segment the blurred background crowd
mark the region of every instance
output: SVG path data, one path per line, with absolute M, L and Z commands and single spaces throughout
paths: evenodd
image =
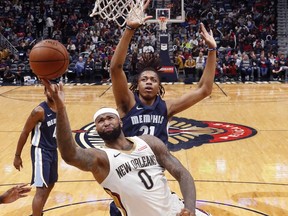
M 285 73 L 288 65 L 287 53 L 279 51 L 277 36 L 277 1 L 255 0 L 236 0 L 224 1 L 195 0 L 193 1 L 185 1 L 185 22 L 168 24 L 167 33 L 170 39 L 169 48 L 171 55 L 171 60 L 174 64 L 180 78 L 197 82 L 200 78 L 204 67 L 207 50 L 198 33 L 199 22 L 203 22 L 207 28 L 211 29 L 218 45 L 218 58 L 215 73 L 215 79 L 220 82 L 233 81 L 243 82 L 252 81 L 285 81 L 286 77 Z M 38 41 L 49 38 L 57 40 L 64 44 L 70 54 L 70 63 L 67 73 L 61 78 L 66 82 L 86 82 L 101 83 L 109 81 L 109 67 L 111 58 L 124 28 L 120 28 L 116 23 L 96 17 L 89 17 L 94 4 L 94 0 L 39 0 L 22 1 L 18 0 L 1 0 L 0 5 L 0 60 L 0 78 L 2 84 L 14 84 L 21 85 L 37 81 L 29 66 L 29 53 L 31 49 Z M 141 60 L 141 56 L 146 53 L 154 53 L 156 56 L 159 49 L 159 24 L 149 23 L 138 29 L 130 45 L 129 54 L 124 67 L 128 80 L 137 72 L 137 63 Z M 170 0 L 172 4 L 177 5 L 176 1 Z

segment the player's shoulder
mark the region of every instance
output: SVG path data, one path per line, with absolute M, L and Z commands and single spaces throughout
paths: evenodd
M 37 105 L 33 110 L 32 109 L 31 116 L 34 117 L 38 116 L 39 118 L 43 116 L 45 112 L 43 106 L 42 108 L 41 104 Z
M 157 140 L 161 141 L 160 140 L 158 137 L 152 135 L 146 134 L 142 134 L 144 135 L 138 136 L 139 138 L 144 140 L 145 141 L 159 141 Z
M 158 137 L 151 135 L 145 134 L 138 137 L 140 138 L 146 142 L 150 147 L 153 151 L 160 151 L 165 150 L 162 148 L 166 148 L 166 147 L 162 140 L 161 141 Z

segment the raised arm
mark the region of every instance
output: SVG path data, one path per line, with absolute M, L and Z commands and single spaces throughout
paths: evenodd
M 134 33 L 141 24 L 138 19 L 134 20 L 131 17 L 126 20 L 126 27 L 122 36 L 118 44 L 111 60 L 110 68 L 110 72 L 112 84 L 112 88 L 118 110 L 121 118 L 134 106 L 135 102 L 133 93 L 129 90 L 128 83 L 123 67 L 125 60 L 127 56 L 129 45 L 134 34 Z M 147 8 L 151 0 L 147 0 L 145 3 L 144 10 Z M 148 16 L 143 18 L 143 22 L 152 17 Z
M 211 94 L 213 86 L 215 74 L 216 56 L 216 48 L 217 46 L 211 30 L 209 34 L 203 24 L 202 22 L 200 25 L 200 33 L 208 48 L 208 54 L 205 67 L 201 78 L 196 89 L 191 90 L 191 91 L 186 93 L 180 97 L 176 99 L 166 100 L 168 111 L 168 116 L 170 117 L 190 107 L 203 99 Z
M 145 140 L 149 145 L 153 151 L 156 156 L 158 163 L 162 166 L 178 181 L 182 195 L 184 199 L 184 204 L 185 208 L 189 210 L 193 215 L 195 214 L 196 202 L 196 192 L 194 180 L 190 173 L 189 172 L 181 163 L 178 159 L 171 154 L 165 145 L 161 140 L 156 137 L 155 137 L 148 135 L 144 135 L 140 137 Z
M 65 162 L 80 169 L 84 171 L 91 171 L 94 175 L 97 181 L 100 181 L 105 173 L 102 169 L 103 161 L 101 161 L 102 163 L 99 163 L 100 160 L 104 160 L 106 155 L 103 151 L 95 149 L 83 149 L 76 145 L 73 138 L 69 121 L 64 102 L 64 98 L 63 83 L 51 85 L 48 80 L 42 80 L 42 84 L 43 83 L 50 93 L 55 103 L 57 109 L 56 130 L 57 143 L 62 157 Z
M 123 67 L 127 54 L 130 42 L 134 34 L 134 30 L 130 30 L 126 28 L 118 44 L 111 60 L 110 69 L 110 73 L 112 84 L 112 88 L 115 100 L 118 110 L 119 113 L 121 117 L 125 115 L 134 105 L 135 104 L 135 100 L 132 92 L 129 90 L 128 83 Z

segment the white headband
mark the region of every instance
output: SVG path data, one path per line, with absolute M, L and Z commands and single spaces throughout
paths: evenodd
M 95 113 L 93 118 L 95 123 L 96 118 L 100 115 L 104 114 L 105 113 L 112 113 L 118 116 L 119 120 L 120 118 L 119 114 L 116 109 L 110 108 L 102 108 L 100 109 Z

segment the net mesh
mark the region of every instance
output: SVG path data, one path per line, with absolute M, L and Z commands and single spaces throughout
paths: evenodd
M 103 20 L 107 20 L 116 22 L 121 27 L 125 25 L 128 18 L 129 19 L 134 21 L 138 21 L 141 24 L 143 24 L 145 14 L 144 13 L 144 8 L 143 10 L 144 5 L 143 0 L 96 0 L 95 3 L 94 8 L 91 14 L 89 15 L 92 17 L 96 15 L 99 15 Z

